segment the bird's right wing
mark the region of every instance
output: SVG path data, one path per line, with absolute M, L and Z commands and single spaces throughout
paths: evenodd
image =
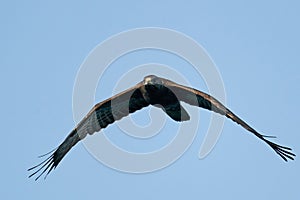
M 90 111 L 57 148 L 51 152 L 50 151 L 51 155 L 41 163 L 29 169 L 29 171 L 37 169 L 36 171 L 32 173 L 29 177 L 31 177 L 41 171 L 41 173 L 37 176 L 35 180 L 37 180 L 42 174 L 46 173 L 46 177 L 52 170 L 56 168 L 59 163 L 71 148 L 88 134 L 92 134 L 99 131 L 104 128 L 118 120 L 140 109 L 149 105 L 145 100 L 140 90 L 142 83 L 140 83 L 135 86 L 124 91 L 106 100 L 95 105 Z
M 210 110 L 225 116 L 243 127 L 265 142 L 280 156 L 286 161 L 289 159 L 294 160 L 295 154 L 291 152 L 291 148 L 279 145 L 272 142 L 266 139 L 267 136 L 261 134 L 251 127 L 244 121 L 232 112 L 216 99 L 210 95 L 195 89 L 178 84 L 169 80 L 165 80 L 165 86 L 171 89 L 178 99 L 187 103 L 191 105 L 196 106 Z
M 79 136 L 84 137 L 87 133 L 92 134 L 99 131 L 100 129 L 104 128 L 118 120 L 128 115 L 149 105 L 144 98 L 140 89 L 143 86 L 141 82 L 135 86 L 124 91 L 106 100 L 95 105 L 86 116 L 77 126 L 77 130 L 80 130 Z

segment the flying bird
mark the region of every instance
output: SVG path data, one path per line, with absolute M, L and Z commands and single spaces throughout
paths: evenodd
M 240 125 L 270 146 L 283 160 L 288 161 L 288 159 L 293 160 L 296 155 L 293 153 L 291 148 L 279 145 L 268 140 L 267 137 L 273 137 L 261 134 L 251 127 L 244 121 L 232 112 L 216 99 L 208 94 L 192 88 L 181 85 L 169 80 L 154 75 L 150 75 L 143 78 L 145 79 L 132 87 L 120 93 L 115 95 L 108 99 L 95 105 L 88 113 L 57 148 L 47 154 L 51 155 L 41 163 L 27 170 L 30 171 L 35 170 L 29 177 L 36 175 L 35 181 L 45 174 L 45 179 L 51 171 L 56 168 L 65 155 L 69 152 L 70 149 L 89 134 L 93 134 L 97 132 L 118 120 L 134 112 L 150 105 L 161 108 L 171 119 L 180 122 L 189 120 L 190 116 L 180 103 L 181 101 L 191 105 L 200 107 L 223 115 Z

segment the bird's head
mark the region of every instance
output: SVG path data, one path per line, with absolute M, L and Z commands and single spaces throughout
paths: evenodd
M 145 86 L 158 86 L 163 84 L 163 80 L 161 78 L 154 75 L 149 75 L 145 77 L 143 82 Z

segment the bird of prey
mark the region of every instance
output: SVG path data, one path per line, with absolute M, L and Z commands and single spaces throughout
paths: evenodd
M 205 93 L 195 89 L 181 85 L 169 80 L 154 75 L 150 75 L 143 78 L 145 79 L 132 87 L 106 100 L 95 105 L 59 146 L 48 154 L 52 153 L 48 158 L 41 163 L 27 170 L 37 170 L 28 177 L 30 177 L 37 175 L 36 180 L 43 174 L 46 173 L 45 178 L 52 170 L 56 168 L 68 151 L 81 140 L 85 138 L 87 134 L 93 134 L 97 132 L 118 120 L 134 112 L 150 105 L 162 108 L 163 111 L 172 119 L 179 122 L 190 120 L 190 116 L 180 103 L 181 101 L 191 105 L 200 107 L 223 115 L 240 125 L 270 146 L 283 160 L 294 160 L 295 154 L 291 152 L 291 148 L 279 145 L 270 141 L 266 138 L 272 136 L 266 136 L 259 133 L 227 108 L 215 98 Z

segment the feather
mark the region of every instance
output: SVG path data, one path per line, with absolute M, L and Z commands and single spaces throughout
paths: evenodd
M 288 159 L 293 160 L 296 155 L 293 153 L 291 148 L 279 145 L 266 139 L 267 138 L 272 138 L 275 136 L 268 136 L 260 134 L 216 99 L 208 94 L 195 89 L 178 84 L 169 80 L 152 75 L 151 75 L 144 78 L 144 80 L 136 85 L 110 98 L 95 105 L 76 127 L 71 132 L 61 144 L 55 149 L 41 157 L 52 154 L 39 164 L 27 170 L 29 171 L 33 171 L 29 177 L 37 176 L 35 180 L 39 179 L 44 173 L 46 178 L 49 173 L 54 170 L 65 156 L 79 141 L 83 139 L 89 134 L 93 134 L 113 123 L 134 112 L 150 105 L 156 106 L 162 108 L 164 112 L 174 120 L 177 121 L 185 121 L 190 119 L 190 117 L 185 109 L 180 104 L 180 100 L 191 105 L 206 109 L 223 115 L 240 125 L 271 147 L 283 160 L 288 161 Z

